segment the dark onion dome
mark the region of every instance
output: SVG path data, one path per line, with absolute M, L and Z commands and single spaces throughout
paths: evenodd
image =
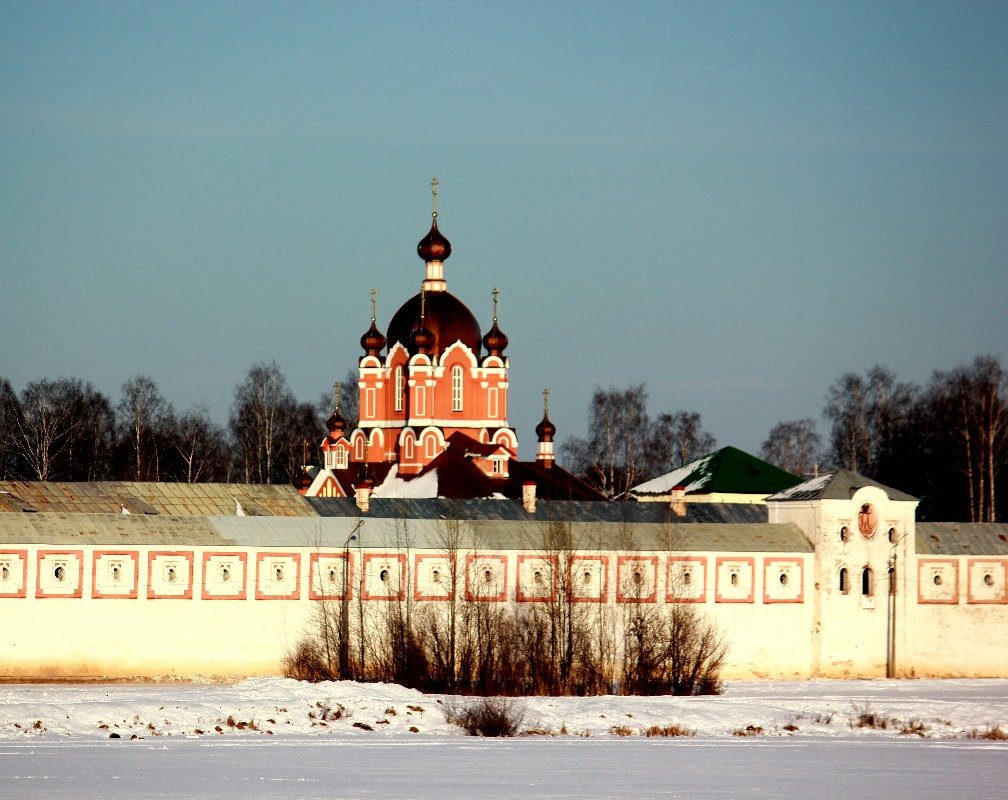
M 367 355 L 372 356 L 378 356 L 386 344 L 386 340 L 376 325 L 375 319 L 372 318 L 370 329 L 362 336 L 360 342 Z
M 326 422 L 327 429 L 330 434 L 332 439 L 338 439 L 346 429 L 347 423 L 345 419 L 340 413 L 337 408 Z
M 509 341 L 507 336 L 501 331 L 495 318 L 493 322 L 493 326 L 483 338 L 483 345 L 489 356 L 501 356 L 508 345 Z
M 556 432 L 556 428 L 550 420 L 547 413 L 544 413 L 543 419 L 535 429 L 539 442 L 551 442 Z
M 451 245 L 448 239 L 441 234 L 437 226 L 436 213 L 432 220 L 431 228 L 427 235 L 418 243 L 417 248 L 418 255 L 426 262 L 446 260 L 451 254 Z
M 410 344 L 409 349 L 411 353 L 418 353 L 431 354 L 435 345 L 435 336 L 422 322 L 412 333 L 410 337 Z
M 478 359 L 480 352 L 481 334 L 477 320 L 464 303 L 448 292 L 429 292 L 425 293 L 425 303 L 423 321 L 424 328 L 434 337 L 429 350 L 430 355 L 439 355 L 458 339 L 471 350 Z M 412 345 L 412 335 L 420 321 L 422 294 L 417 294 L 403 304 L 390 321 L 387 333 L 387 341 L 392 347 L 397 341 L 405 345 L 411 354 L 418 352 Z

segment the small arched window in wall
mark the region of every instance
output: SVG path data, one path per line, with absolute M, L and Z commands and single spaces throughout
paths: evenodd
M 891 527 L 888 532 L 888 540 L 891 544 L 896 542 L 896 532 L 895 528 Z
M 782 586 L 786 586 L 789 580 L 787 572 L 781 572 L 779 577 L 779 581 Z
M 389 573 L 388 568 L 384 568 L 380 570 L 379 576 L 379 580 L 384 583 L 388 583 Z
M 402 366 L 396 366 L 394 370 L 394 410 L 398 412 L 403 410 L 403 371 Z
M 684 569 L 682 572 L 682 580 L 683 584 L 687 586 L 691 585 L 692 581 L 692 575 L 690 569 Z
M 848 571 L 846 567 L 842 567 L 839 572 L 839 589 L 842 594 L 847 594 L 850 590 L 850 584 Z
M 451 373 L 452 387 L 452 412 L 461 412 L 463 409 L 463 368 L 459 365 L 455 365 L 452 369 Z
M 849 538 L 849 531 L 847 526 L 842 526 L 840 530 L 840 538 L 841 542 L 846 542 Z
M 992 573 L 988 572 L 984 574 L 982 579 L 985 586 L 990 587 L 994 585 L 994 579 Z
M 231 577 L 230 566 L 226 564 L 220 566 L 220 578 L 222 582 L 229 582 Z
M 864 596 L 872 596 L 874 593 L 874 577 L 872 569 L 866 566 L 862 569 L 861 584 L 861 594 Z
M 732 570 L 730 574 L 730 584 L 733 586 L 737 586 L 739 582 L 739 575 L 737 570 Z
M 935 573 L 933 577 L 933 582 L 935 586 L 941 586 L 943 581 L 941 573 Z

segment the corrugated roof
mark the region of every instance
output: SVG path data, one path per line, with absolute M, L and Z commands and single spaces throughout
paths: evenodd
M 321 517 L 351 517 L 429 519 L 493 519 L 539 521 L 560 520 L 610 522 L 661 523 L 673 521 L 679 523 L 767 523 L 768 509 L 762 504 L 709 503 L 687 503 L 683 517 L 676 516 L 667 503 L 572 501 L 537 501 L 535 513 L 529 514 L 520 502 L 507 499 L 482 499 L 454 500 L 443 498 L 409 499 L 405 498 L 371 498 L 369 514 L 362 515 L 353 499 L 326 497 L 306 498 Z
M 132 482 L 51 482 L 9 481 L 0 483 L 0 511 L 22 511 L 88 513 L 120 513 L 123 506 L 133 514 L 161 514 L 179 516 L 209 516 L 234 514 L 239 501 L 245 514 L 280 517 L 297 516 L 315 516 L 314 510 L 292 486 L 214 483 Z
M 351 547 L 382 548 L 443 549 L 455 523 L 441 519 L 355 518 L 350 517 L 308 518 L 219 517 L 80 514 L 63 513 L 0 514 L 0 543 L 6 546 L 27 544 L 120 547 L 151 545 L 167 548 L 191 546 L 305 548 L 343 549 L 351 533 L 358 537 Z M 571 522 L 571 540 L 576 550 L 638 551 L 812 552 L 812 546 L 798 527 L 792 524 L 675 524 L 591 522 Z M 550 529 L 548 520 L 469 519 L 458 521 L 462 549 L 515 550 L 539 550 Z
M 999 523 L 917 522 L 916 527 L 916 550 L 919 555 L 965 555 L 1004 556 L 1008 555 L 1008 524 Z
M 867 486 L 872 486 L 883 490 L 892 501 L 916 501 L 917 498 L 868 478 L 849 470 L 842 469 L 834 472 L 825 474 L 767 497 L 766 502 L 804 501 L 825 499 L 836 500 L 849 500 L 857 490 Z

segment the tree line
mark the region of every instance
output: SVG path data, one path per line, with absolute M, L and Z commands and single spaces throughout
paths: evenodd
M 226 428 L 211 420 L 206 408 L 197 406 L 180 412 L 164 397 L 156 382 L 146 375 L 136 375 L 123 382 L 117 404 L 87 381 L 76 378 L 41 379 L 30 382 L 17 394 L 7 379 L 0 377 L 0 480 L 98 481 L 105 480 L 208 482 L 280 483 L 296 481 L 304 464 L 318 464 L 318 445 L 325 433 L 323 421 L 333 408 L 332 396 L 325 392 L 316 404 L 297 400 L 276 362 L 254 364 L 236 387 Z M 341 391 L 341 411 L 351 424 L 356 424 L 356 380 Z
M 828 429 L 824 440 L 813 418 L 783 421 L 774 426 L 763 443 L 760 457 L 803 478 L 843 467 L 920 498 L 919 518 L 932 520 L 996 522 L 1008 507 L 1008 374 L 995 356 L 983 355 L 949 370 L 936 370 L 926 385 L 900 381 L 891 369 L 877 364 L 862 374 L 847 372 L 828 387 L 822 414 Z M 588 437 L 568 439 L 561 448 L 562 456 L 573 471 L 611 498 L 626 498 L 629 488 L 704 456 L 716 448 L 716 438 L 704 430 L 700 413 L 687 411 L 667 412 L 652 420 L 647 410 L 648 391 L 643 383 L 625 388 L 597 388 L 588 407 Z

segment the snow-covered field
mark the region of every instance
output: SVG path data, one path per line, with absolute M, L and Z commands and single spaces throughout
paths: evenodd
M 257 679 L 233 685 L 0 685 L 0 797 L 79 798 L 197 797 L 218 798 L 650 798 L 1008 798 L 1008 741 L 977 737 L 1008 729 L 1008 680 L 731 682 L 723 696 L 695 698 L 656 697 L 527 698 L 521 736 L 510 739 L 475 739 L 444 720 L 442 699 L 391 685 L 340 683 L 304 684 L 282 679 Z M 684 729 L 690 736 L 645 736 L 654 727 Z

